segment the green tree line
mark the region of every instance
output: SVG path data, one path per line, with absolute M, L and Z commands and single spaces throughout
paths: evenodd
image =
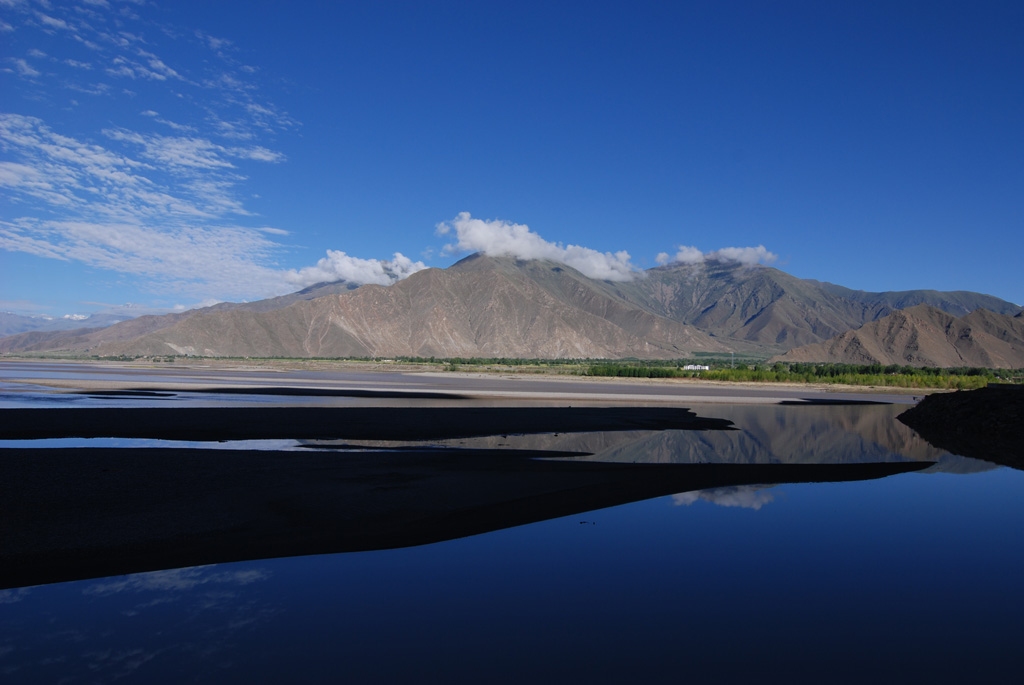
M 828 383 L 853 385 L 910 388 L 959 389 L 973 389 L 997 382 L 1021 382 L 1024 370 L 998 370 L 975 367 L 945 368 L 871 364 L 873 365 L 780 363 L 769 366 L 761 364 L 698 371 L 652 365 L 606 362 L 589 365 L 586 375 L 637 378 L 699 378 L 707 380 L 750 382 Z

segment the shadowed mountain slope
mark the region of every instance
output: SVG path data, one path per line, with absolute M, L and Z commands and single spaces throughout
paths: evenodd
M 918 305 L 896 312 L 825 342 L 796 348 L 771 360 L 787 362 L 829 362 L 859 364 L 895 364 L 912 366 L 1014 368 L 1024 367 L 1024 317 L 1003 315 L 980 309 L 958 318 L 928 305 Z
M 966 292 L 911 291 L 874 293 L 853 290 L 828 283 L 797 278 L 771 267 L 751 266 L 710 260 L 697 265 L 674 264 L 647 270 L 644 278 L 622 286 L 623 296 L 661 315 L 695 326 L 716 336 L 746 341 L 781 350 L 825 340 L 884 316 L 899 308 L 924 303 L 957 315 L 983 308 L 1005 314 L 1015 314 L 1021 311 L 1020 307 L 991 296 Z

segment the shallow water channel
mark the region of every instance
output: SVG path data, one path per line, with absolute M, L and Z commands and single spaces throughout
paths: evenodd
M 300 438 L 230 441 L 66 437 L 0 441 L 7 493 L 37 477 L 43 502 L 47 470 L 14 470 L 14 455 L 81 455 L 82 467 L 119 468 L 132 460 L 237 460 L 239 475 L 252 460 L 293 459 L 294 469 L 330 467 L 307 498 L 327 518 L 288 523 L 311 533 L 307 540 L 259 539 L 236 550 L 177 541 L 182 557 L 136 554 L 132 543 L 117 549 L 115 561 L 130 570 L 168 558 L 214 558 L 218 562 L 89 578 L 105 566 L 90 558 L 48 564 L 46 585 L 23 581 L 9 565 L 4 578 L 20 578 L 0 591 L 0 674 L 10 682 L 401 682 L 648 682 L 667 678 L 714 682 L 753 678 L 794 682 L 1011 681 L 1017 673 L 1024 633 L 1024 472 L 939 451 L 895 419 L 907 404 L 727 403 L 679 403 L 698 417 L 730 421 L 730 429 L 624 428 L 405 440 Z M 29 373 L 0 376 L 4 408 L 206 406 L 420 406 L 544 406 L 543 400 L 314 397 L 204 393 L 56 395 L 21 382 Z M 67 534 L 65 516 L 52 521 L 26 507 L 18 513 L 39 536 Z M 155 490 L 179 487 L 173 465 L 163 464 Z M 219 503 L 183 497 L 190 512 L 218 511 Z M 0 528 L 9 547 L 28 528 Z M 279 556 L 293 544 L 302 556 Z M 31 504 L 31 493 L 10 496 Z

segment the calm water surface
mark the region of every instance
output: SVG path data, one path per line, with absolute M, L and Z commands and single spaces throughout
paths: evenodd
M 893 419 L 901 407 L 707 406 L 694 411 L 733 420 L 741 431 L 696 433 L 684 431 L 502 437 L 513 446 L 588 449 L 595 459 L 623 461 L 761 463 L 938 462 L 926 470 L 867 481 L 730 487 L 679 494 L 420 547 L 223 564 L 0 591 L 0 674 L 6 682 L 455 682 L 649 682 L 667 680 L 728 683 L 744 679 L 792 682 L 1017 682 L 1024 659 L 1024 472 L 937 451 Z M 491 446 L 484 437 L 469 446 Z

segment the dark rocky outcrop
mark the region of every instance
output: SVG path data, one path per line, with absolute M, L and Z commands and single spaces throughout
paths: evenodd
M 898 420 L 911 427 L 934 446 L 960 455 L 996 463 L 1024 470 L 1024 440 L 1021 435 L 1024 428 L 1024 386 L 1006 385 L 991 385 L 985 388 L 969 391 L 935 394 L 925 397 L 918 405 L 899 415 Z

